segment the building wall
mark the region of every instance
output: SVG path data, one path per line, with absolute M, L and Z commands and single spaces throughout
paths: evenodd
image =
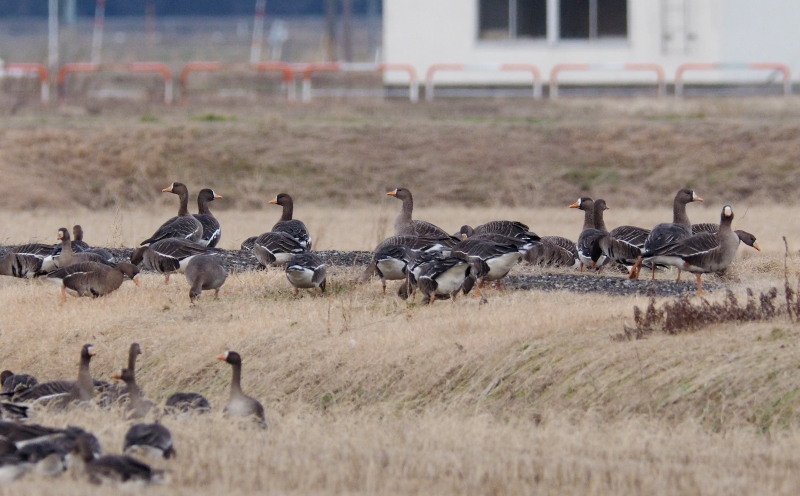
M 478 17 L 478 0 L 384 0 L 384 59 L 388 62 L 413 64 L 422 81 L 430 65 L 441 63 L 497 64 L 502 63 L 526 63 L 538 66 L 545 80 L 554 65 L 562 63 L 619 63 L 634 62 L 657 63 L 663 66 L 670 82 L 678 65 L 685 62 L 774 61 L 793 64 L 793 74 L 800 74 L 800 47 L 792 42 L 800 22 L 800 2 L 789 0 L 628 0 L 628 38 L 604 40 L 479 40 L 477 35 Z M 530 75 L 519 72 L 500 73 L 484 71 L 454 72 L 437 72 L 436 83 L 485 83 L 489 84 L 524 83 L 530 80 Z M 588 72 L 564 72 L 559 79 L 565 82 L 654 82 L 655 77 L 648 73 L 603 70 Z M 688 23 L 683 33 L 679 33 L 677 44 L 666 45 L 662 36 L 665 20 L 665 2 L 688 9 Z M 693 73 L 691 77 L 708 81 L 733 75 L 723 72 Z M 400 84 L 407 79 L 403 74 L 387 73 L 386 83 Z M 748 72 L 735 75 L 747 78 L 765 78 L 764 74 Z

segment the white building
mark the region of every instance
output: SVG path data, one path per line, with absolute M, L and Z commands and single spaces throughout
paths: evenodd
M 489 70 L 499 64 L 530 64 L 538 67 L 545 85 L 553 68 L 560 64 L 596 64 L 588 69 L 558 72 L 559 83 L 644 83 L 656 81 L 656 73 L 640 70 L 621 70 L 622 64 L 654 64 L 662 68 L 667 82 L 671 84 L 681 63 L 727 63 L 715 70 L 698 70 L 684 73 L 686 82 L 781 82 L 782 73 L 771 70 L 750 70 L 736 64 L 763 62 L 782 63 L 790 69 L 792 80 L 798 80 L 800 72 L 800 1 L 794 0 L 384 0 L 384 62 L 412 64 L 422 83 L 430 67 L 436 64 L 472 64 L 464 70 L 447 70 L 435 73 L 436 84 L 523 84 L 531 81 L 532 75 L 521 70 L 507 71 Z M 402 84 L 409 79 L 400 72 L 386 72 L 386 84 Z

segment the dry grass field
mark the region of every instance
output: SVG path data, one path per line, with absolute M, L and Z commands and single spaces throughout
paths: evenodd
M 50 379 L 75 376 L 80 345 L 94 343 L 93 376 L 104 379 L 125 363 L 129 343 L 142 345 L 138 381 L 150 399 L 162 403 L 174 391 L 197 391 L 207 396 L 216 410 L 208 416 L 161 419 L 173 432 L 179 458 L 154 464 L 169 471 L 168 484 L 146 490 L 153 494 L 733 494 L 794 494 L 800 482 L 799 326 L 783 314 L 770 321 L 720 324 L 677 335 L 656 333 L 641 341 L 614 340 L 647 298 L 556 292 L 488 290 L 486 305 L 471 297 L 424 306 L 380 294 L 380 283 L 356 284 L 359 267 L 332 267 L 328 295 L 295 297 L 280 271 L 231 274 L 216 302 L 207 294 L 191 306 L 185 279 L 143 274 L 142 288 L 128 283 L 106 298 L 58 300 L 58 289 L 47 281 L 0 278 L 0 366 Z M 789 280 L 796 283 L 800 235 L 795 219 L 800 103 L 794 99 L 688 100 L 445 101 L 415 106 L 397 102 L 318 102 L 311 105 L 248 106 L 218 103 L 168 109 L 124 102 L 7 109 L 0 125 L 0 244 L 54 242 L 57 228 L 82 223 L 90 244 L 132 247 L 176 210 L 176 198 L 159 191 L 175 179 L 187 183 L 193 193 L 208 185 L 226 197 L 211 204 L 223 226 L 222 248 L 235 249 L 245 237 L 268 230 L 280 212 L 265 202 L 284 190 L 296 197 L 295 215 L 309 225 L 317 249 L 368 250 L 390 232 L 400 203 L 384 193 L 399 184 L 411 188 L 417 201 L 416 215 L 452 230 L 500 217 L 522 220 L 538 233 L 577 237 L 582 216 L 566 206 L 583 193 L 608 200 L 607 224 L 651 225 L 670 219 L 673 191 L 688 184 L 707 200 L 688 209 L 693 222 L 717 221 L 723 203 L 735 206 L 735 227 L 757 233 L 762 253 L 742 246 L 727 278 L 707 278 L 743 298 L 747 287 L 759 292 L 784 285 L 784 235 L 789 243 Z M 265 404 L 269 429 L 228 422 L 219 412 L 226 399 L 231 368 L 214 357 L 229 348 L 244 357 L 243 388 Z M 67 412 L 36 411 L 34 421 L 50 425 L 79 425 L 96 432 L 107 452 L 119 452 L 128 423 L 120 411 L 86 407 Z M 57 480 L 28 477 L 0 489 L 0 494 L 85 494 L 87 482 L 69 472 Z M 717 302 L 725 296 L 718 290 L 706 297 Z M 544 271 L 519 265 L 515 273 Z

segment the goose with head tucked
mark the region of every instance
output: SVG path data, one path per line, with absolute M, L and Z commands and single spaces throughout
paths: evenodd
M 267 203 L 272 204 L 276 204 L 282 206 L 282 214 L 278 222 L 270 229 L 274 232 L 284 232 L 288 234 L 307 250 L 311 250 L 312 240 L 305 225 L 302 221 L 293 218 L 293 199 L 289 194 L 281 193 Z
M 312 252 L 307 252 L 295 255 L 287 262 L 285 271 L 287 278 L 294 288 L 295 295 L 298 295 L 300 289 L 319 289 L 323 295 L 326 289 L 326 265 L 319 256 Z
M 141 242 L 140 245 L 145 245 L 154 243 L 158 241 L 171 238 L 184 239 L 197 242 L 201 239 L 203 232 L 203 224 L 189 212 L 188 207 L 189 193 L 185 184 L 178 182 L 174 182 L 168 187 L 161 191 L 176 194 L 179 198 L 179 207 L 177 216 L 171 218 L 159 227 L 154 234 L 147 239 Z
M 221 227 L 219 222 L 211 212 L 208 205 L 211 201 L 224 198 L 216 193 L 211 189 L 205 188 L 198 193 L 197 201 L 198 209 L 198 213 L 193 216 L 202 223 L 203 231 L 198 243 L 211 248 L 216 247 L 221 237 Z
M 412 235 L 424 237 L 429 237 L 446 238 L 451 236 L 445 230 L 429 222 L 420 220 L 412 219 L 413 209 L 413 197 L 409 189 L 400 187 L 386 193 L 387 195 L 392 196 L 402 201 L 402 209 L 400 213 L 396 218 L 394 226 L 396 235 Z
M 195 302 L 204 290 L 214 290 L 214 299 L 218 298 L 220 288 L 224 283 L 228 274 L 218 257 L 211 255 L 200 255 L 192 258 L 186 267 L 185 275 L 190 285 L 189 297 L 191 302 Z
M 143 455 L 147 457 L 168 459 L 177 456 L 170 430 L 165 426 L 156 422 L 154 423 L 138 423 L 131 426 L 125 436 L 123 446 L 123 452 L 128 455 Z

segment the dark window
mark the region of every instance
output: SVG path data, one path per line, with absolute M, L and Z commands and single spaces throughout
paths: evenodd
M 627 37 L 628 28 L 627 25 L 627 0 L 598 0 L 597 27 L 597 33 L 598 37 Z
M 486 39 L 546 38 L 547 15 L 546 0 L 479 0 L 479 38 Z
M 560 38 L 565 39 L 594 39 L 606 37 L 627 37 L 627 0 L 560 0 Z

